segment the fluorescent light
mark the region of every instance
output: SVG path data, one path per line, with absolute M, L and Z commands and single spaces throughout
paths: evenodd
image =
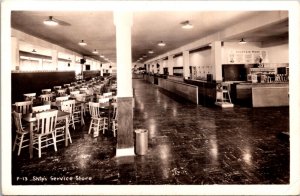
M 153 50 L 149 50 L 148 53 L 153 54 L 155 52 Z
M 57 26 L 58 24 L 58 22 L 54 21 L 52 16 L 49 16 L 49 19 L 43 21 L 44 24 L 51 26 Z
M 161 46 L 162 47 L 166 45 L 167 44 L 162 41 L 161 40 L 158 44 L 158 46 Z
M 148 56 L 144 55 L 143 57 L 146 58 Z
M 98 54 L 98 51 L 96 49 L 92 52 L 95 54 Z
M 104 55 L 102 54 L 99 56 L 102 58 L 104 58 Z
M 78 44 L 82 46 L 86 46 L 87 45 L 86 41 L 85 43 L 83 39 L 82 41 L 78 43 Z
M 193 27 L 193 25 L 188 22 L 190 21 L 186 21 L 181 23 L 182 24 L 182 28 L 185 29 L 192 29 Z

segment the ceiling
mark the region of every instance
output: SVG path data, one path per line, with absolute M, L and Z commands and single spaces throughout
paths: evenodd
M 113 21 L 113 11 L 57 11 L 53 12 L 49 11 L 12 11 L 11 20 L 11 26 L 14 28 L 76 52 L 99 60 L 102 62 L 107 62 L 98 56 L 102 54 L 112 62 L 116 62 L 116 48 L 115 27 Z M 133 16 L 132 37 L 132 61 L 135 62 L 141 57 L 146 55 L 141 62 L 172 50 L 211 34 L 262 12 L 256 11 L 191 11 L 187 12 L 157 11 L 150 11 L 144 12 L 134 12 Z M 223 41 L 237 41 L 243 37 L 249 41 L 264 41 L 288 36 L 288 21 L 284 21 L 279 23 L 268 26 L 262 29 L 257 29 Z M 50 16 L 65 22 L 65 24 L 53 27 L 44 25 L 42 22 Z M 180 23 L 187 20 L 195 27 L 189 30 L 182 29 Z M 77 44 L 83 39 L 89 45 L 82 47 Z M 156 46 L 159 41 L 164 41 L 167 45 L 163 47 Z M 40 51 L 44 51 L 44 53 L 49 53 L 48 49 L 44 49 L 40 47 Z M 27 45 L 26 49 L 31 51 L 33 46 Z M 99 53 L 96 55 L 91 52 L 96 49 Z M 149 50 L 154 50 L 153 54 L 148 53 Z

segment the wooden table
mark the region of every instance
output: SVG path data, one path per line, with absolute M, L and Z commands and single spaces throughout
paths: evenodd
M 23 120 L 30 123 L 30 139 L 29 150 L 30 158 L 33 158 L 33 126 L 35 121 L 36 123 L 36 114 L 34 113 L 28 113 L 30 114 L 23 115 Z M 64 112 L 59 110 L 57 116 L 57 120 L 63 120 L 65 119 L 66 126 L 65 137 L 65 146 L 68 146 L 68 139 L 67 134 L 69 131 L 69 117 L 70 113 Z

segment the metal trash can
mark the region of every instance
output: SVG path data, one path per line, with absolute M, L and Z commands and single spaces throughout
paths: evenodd
M 135 153 L 138 155 L 145 155 L 147 153 L 148 147 L 148 130 L 146 129 L 138 129 L 136 130 L 135 131 Z

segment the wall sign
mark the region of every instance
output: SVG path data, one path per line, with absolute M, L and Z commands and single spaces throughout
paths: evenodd
M 265 61 L 267 58 L 267 51 L 261 50 L 230 50 L 228 53 L 228 64 L 253 64 L 262 63 L 259 61 Z

